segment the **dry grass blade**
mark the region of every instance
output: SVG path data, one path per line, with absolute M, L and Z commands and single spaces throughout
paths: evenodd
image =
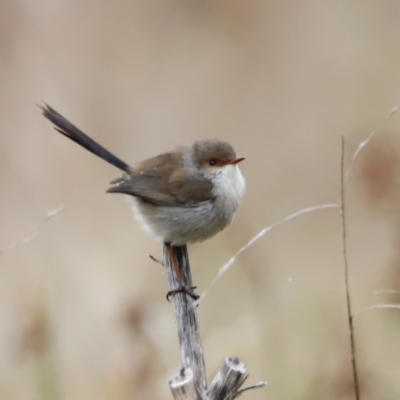
M 0 257 L 8 250 L 14 249 L 31 241 L 36 238 L 39 230 L 46 222 L 55 216 L 65 208 L 65 204 L 61 205 L 48 211 L 40 222 L 33 226 L 18 240 L 9 244 L 4 250 L 0 250 Z
M 238 256 L 249 248 L 254 244 L 266 234 L 275 228 L 285 223 L 302 215 L 316 211 L 331 208 L 335 208 L 340 209 L 340 204 L 334 203 L 325 204 L 304 208 L 291 214 L 273 224 L 268 226 L 263 229 L 258 233 L 248 242 L 237 251 L 218 271 L 217 275 L 210 284 L 201 295 L 197 303 L 198 304 L 205 298 L 209 291 L 221 277 L 236 261 Z
M 377 305 L 369 306 L 358 310 L 353 313 L 353 317 L 357 315 L 359 315 L 367 311 L 379 309 L 400 309 L 400 304 L 379 304 Z
M 347 312 L 349 327 L 350 338 L 351 356 L 353 377 L 355 396 L 356 400 L 360 400 L 358 379 L 355 348 L 354 331 L 352 312 L 350 293 L 349 285 L 348 268 L 348 262 L 346 240 L 346 230 L 345 197 L 345 177 L 344 168 L 345 146 L 345 140 L 342 135 L 342 141 L 341 164 L 340 168 L 341 174 L 341 210 L 343 251 L 345 283 L 346 298 Z
M 377 128 L 368 135 L 366 139 L 365 139 L 359 144 L 352 157 L 348 168 L 345 174 L 344 181 L 346 184 L 350 175 L 355 161 L 358 156 L 364 147 L 366 147 L 369 142 L 375 134 L 386 122 L 389 119 L 394 115 L 396 114 L 400 107 L 396 106 L 392 108 L 392 109 Z

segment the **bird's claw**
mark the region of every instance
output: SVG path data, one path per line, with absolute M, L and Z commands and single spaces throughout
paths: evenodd
M 192 298 L 193 300 L 197 300 L 201 297 L 194 292 L 194 291 L 196 288 L 196 286 L 189 286 L 183 285 L 178 288 L 173 290 L 168 291 L 166 298 L 169 302 L 170 300 L 170 296 L 174 295 L 178 293 L 182 293 L 186 294 Z

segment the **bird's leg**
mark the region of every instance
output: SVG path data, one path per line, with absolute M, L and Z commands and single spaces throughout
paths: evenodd
M 185 283 L 178 265 L 177 261 L 170 243 L 165 243 L 165 244 L 171 264 L 175 273 L 180 286 L 176 289 L 171 290 L 167 293 L 166 297 L 169 302 L 169 296 L 179 293 L 184 293 L 196 300 L 200 297 L 194 293 L 195 286 L 187 286 Z

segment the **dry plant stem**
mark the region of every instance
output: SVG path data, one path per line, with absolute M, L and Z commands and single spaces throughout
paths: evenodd
M 171 378 L 169 382 L 170 388 L 175 400 L 232 400 L 237 397 L 244 391 L 265 386 L 265 381 L 241 390 L 240 388 L 247 376 L 245 366 L 239 359 L 232 357 L 227 358 L 212 383 L 210 389 L 207 389 L 205 366 L 202 346 L 198 330 L 196 301 L 191 296 L 184 293 L 177 293 L 173 295 L 180 348 L 182 369 Z M 164 263 L 166 267 L 171 291 L 184 285 L 188 287 L 192 287 L 191 271 L 186 246 L 170 246 L 164 243 Z M 176 262 L 174 267 L 170 258 L 170 251 Z M 177 275 L 175 268 L 179 269 Z
M 224 361 L 219 371 L 212 382 L 204 397 L 205 400 L 234 400 L 246 391 L 260 388 L 266 386 L 267 382 L 263 381 L 245 388 L 241 389 L 241 387 L 247 378 L 247 369 L 244 363 L 235 357 L 227 357 Z
M 207 388 L 205 367 L 202 344 L 198 330 L 197 311 L 193 298 L 184 293 L 177 293 L 172 296 L 174 302 L 181 358 L 181 362 L 182 368 L 190 368 L 193 373 L 194 385 L 197 393 L 204 393 Z M 164 263 L 167 269 L 170 288 L 172 290 L 179 288 L 183 284 L 188 287 L 193 287 L 192 283 L 190 267 L 187 249 L 187 245 L 181 246 L 171 246 L 172 251 L 179 269 L 179 276 L 175 273 L 174 268 L 169 257 L 168 245 L 164 245 Z M 202 397 L 197 398 L 202 400 Z
M 196 392 L 195 384 L 192 370 L 189 368 L 183 368 L 171 377 L 169 384 L 172 393 L 175 400 L 195 400 L 201 398 L 200 394 Z
M 266 381 L 262 381 L 258 383 L 257 383 L 239 390 L 237 392 L 237 397 L 238 397 L 243 393 L 250 390 L 261 388 L 267 385 L 267 383 Z
M 220 370 L 212 382 L 208 391 L 207 392 L 207 399 L 218 400 L 230 400 L 235 399 L 238 395 L 239 389 L 247 378 L 246 371 L 246 366 L 238 359 L 234 357 L 228 357 L 224 362 Z
M 346 244 L 346 229 L 345 206 L 345 178 L 344 167 L 345 145 L 345 140 L 342 135 L 342 143 L 341 166 L 341 207 L 342 229 L 343 252 L 344 262 L 345 284 L 346 295 L 347 311 L 349 326 L 351 352 L 351 356 L 353 376 L 355 395 L 356 400 L 360 400 L 358 378 L 356 362 L 355 351 L 354 329 L 351 302 L 349 286 L 348 269 L 347 247 Z

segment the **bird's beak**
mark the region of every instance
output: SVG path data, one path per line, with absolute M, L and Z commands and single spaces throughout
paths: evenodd
M 239 163 L 245 159 L 245 157 L 232 157 L 231 160 L 230 158 L 226 164 L 228 165 L 231 164 L 229 165 L 234 165 Z

